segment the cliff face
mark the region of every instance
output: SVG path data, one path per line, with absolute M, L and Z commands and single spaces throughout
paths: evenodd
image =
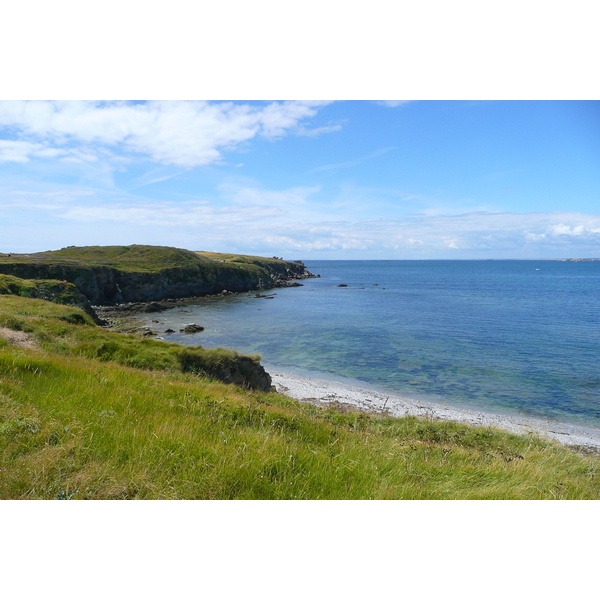
M 0 261 L 0 272 L 25 279 L 48 279 L 66 281 L 75 285 L 91 304 L 110 305 L 128 302 L 144 302 L 172 298 L 218 294 L 226 290 L 230 292 L 241 292 L 289 285 L 295 279 L 302 279 L 312 276 L 300 261 L 295 262 L 254 257 L 241 257 L 227 260 L 207 259 L 185 250 L 181 260 L 158 261 L 145 263 L 138 261 L 129 265 L 122 260 L 118 267 L 110 264 L 93 264 L 119 261 L 77 259 L 76 249 L 70 249 L 69 259 L 65 259 L 58 253 L 49 252 L 32 255 L 14 255 L 13 259 L 4 257 Z M 159 247 L 133 246 L 135 250 Z M 105 247 L 112 249 L 119 247 Z

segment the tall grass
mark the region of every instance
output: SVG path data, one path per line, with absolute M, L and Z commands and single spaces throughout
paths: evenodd
M 277 394 L 254 393 L 190 375 L 134 369 L 95 360 L 19 350 L 5 346 L 0 351 L 0 498 L 237 498 L 261 499 L 478 498 L 600 498 L 598 460 L 578 455 L 551 442 L 449 423 L 428 423 L 412 418 L 395 419 L 357 414 L 340 414 L 331 410 L 299 404 Z
M 126 366 L 127 360 L 105 360 L 91 351 L 96 334 L 104 345 L 114 338 L 91 324 L 74 324 L 63 318 L 75 309 L 19 298 L 19 310 L 11 314 L 0 309 L 0 323 L 17 325 L 41 343 L 39 349 L 19 349 L 0 339 L 0 498 L 81 499 L 179 499 L 583 499 L 600 497 L 599 459 L 578 454 L 550 441 L 465 425 L 342 412 L 300 403 L 276 393 L 253 392 L 182 371 L 170 362 L 170 344 L 154 342 L 164 349 L 155 353 L 154 344 L 130 345 L 155 357 L 151 365 Z
M 113 361 L 123 365 L 150 370 L 182 371 L 219 378 L 236 371 L 238 379 L 251 387 L 256 387 L 256 372 L 260 370 L 260 356 L 241 356 L 237 352 L 220 348 L 206 350 L 200 346 L 183 347 L 177 344 L 151 339 L 143 339 L 139 335 L 110 332 L 98 327 L 86 313 L 77 308 L 58 305 L 44 301 L 13 296 L 0 297 L 0 326 L 29 333 L 41 347 L 47 351 L 86 357 L 105 362 Z

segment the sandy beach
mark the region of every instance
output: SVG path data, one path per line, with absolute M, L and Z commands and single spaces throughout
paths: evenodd
M 349 405 L 368 412 L 385 413 L 391 416 L 413 416 L 424 417 L 436 420 L 455 421 L 480 426 L 494 427 L 518 434 L 534 433 L 551 438 L 565 445 L 600 453 L 600 430 L 588 429 L 553 421 L 496 414 L 420 400 L 416 401 L 388 393 L 383 393 L 345 384 L 268 369 L 277 391 L 298 400 L 320 404 L 328 404 Z

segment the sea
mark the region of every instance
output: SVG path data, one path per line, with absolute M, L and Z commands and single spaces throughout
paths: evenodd
M 302 286 L 251 293 L 203 299 L 200 303 L 145 316 L 146 322 L 166 340 L 188 345 L 231 348 L 243 353 L 260 354 L 265 368 L 350 384 L 415 399 L 426 400 L 491 412 L 552 420 L 600 429 L 600 261 L 514 260 L 367 260 L 363 261 L 305 261 L 306 267 L 320 278 L 301 280 Z M 186 323 L 201 324 L 206 330 L 196 334 L 178 333 Z M 169 327 L 177 333 L 161 333 Z

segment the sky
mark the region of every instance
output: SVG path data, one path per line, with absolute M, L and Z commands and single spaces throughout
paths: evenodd
M 56 249 L 70 245 L 149 244 L 300 259 L 446 259 L 600 257 L 600 102 L 594 101 L 240 101 L 25 101 L 0 101 L 0 252 L 29 252 Z

